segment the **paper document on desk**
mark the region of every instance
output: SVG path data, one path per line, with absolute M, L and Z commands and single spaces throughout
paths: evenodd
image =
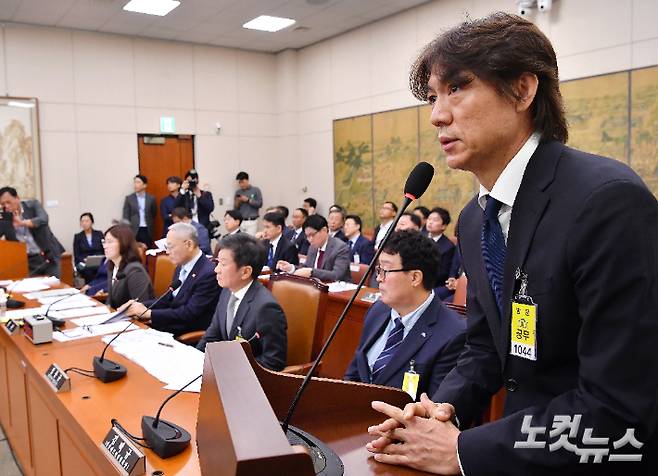
M 48 289 L 52 286 L 61 283 L 58 278 L 52 276 L 50 277 L 46 277 L 28 278 L 13 282 L 8 285 L 11 292 L 24 293 Z
M 76 327 L 76 328 L 60 331 L 53 332 L 53 339 L 59 342 L 65 342 L 114 333 L 122 331 L 126 326 L 126 322 L 116 322 L 118 323 L 102 324 L 91 326 Z M 126 335 L 139 328 L 137 325 L 131 324 L 127 331 Z
M 84 307 L 95 306 L 99 302 L 84 294 L 75 294 L 77 295 L 47 297 L 39 298 L 38 301 L 43 305 L 51 305 L 51 309 L 53 310 L 74 309 Z
M 51 289 L 43 291 L 38 291 L 25 294 L 26 299 L 38 299 L 58 296 L 57 297 L 61 298 L 67 295 L 77 294 L 80 293 L 80 290 L 73 288 L 59 288 L 55 289 Z
M 171 334 L 151 329 L 140 329 L 120 336 L 112 344 L 113 350 L 141 366 L 151 375 L 166 384 L 165 388 L 177 390 L 203 372 L 204 353 L 191 346 L 176 341 Z M 200 384 L 195 383 L 185 389 L 185 391 L 196 392 L 200 391 Z M 102 341 L 109 342 L 112 336 L 105 336 Z
M 26 308 L 6 311 L 5 315 L 0 321 L 0 322 L 4 323 L 8 321 L 9 319 L 16 320 L 22 319 L 26 317 L 29 317 L 44 313 L 46 309 L 45 307 L 37 307 L 33 308 Z
M 154 242 L 156 249 L 150 249 L 146 251 L 146 255 L 156 256 L 158 253 L 162 251 L 166 251 L 166 238 L 164 238 Z
M 114 312 L 110 313 L 108 307 L 102 307 L 107 311 L 99 315 L 90 315 L 86 317 L 79 317 L 70 320 L 78 326 L 91 326 L 105 323 L 115 315 L 118 313 Z M 124 316 L 124 320 L 120 319 L 114 322 L 124 322 L 129 319 L 128 316 Z
M 355 290 L 358 286 L 356 284 L 339 281 L 335 282 L 329 283 L 329 287 L 328 292 L 339 292 Z
M 99 314 L 104 320 L 108 319 L 109 309 L 105 306 L 96 306 L 94 307 L 88 307 L 64 310 L 53 311 L 51 310 L 48 315 L 57 319 L 67 319 L 80 318 L 86 316 L 92 316 L 97 317 Z

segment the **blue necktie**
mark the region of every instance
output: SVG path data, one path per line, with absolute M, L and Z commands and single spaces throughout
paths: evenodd
M 498 306 L 501 318 L 503 314 L 503 281 L 506 252 L 506 246 L 504 237 L 501 226 L 498 220 L 498 212 L 502 206 L 501 202 L 490 196 L 487 196 L 487 201 L 484 212 L 482 232 L 482 252 L 484 261 L 490 284 Z
M 403 340 L 404 334 L 404 326 L 402 323 L 400 318 L 396 318 L 394 327 L 391 331 L 387 339 L 384 350 L 379 354 L 378 359 L 374 362 L 370 380 L 374 382 L 378 375 L 386 366 L 388 364 Z
M 272 243 L 270 243 L 268 253 L 268 259 L 267 263 L 269 268 L 272 269 L 273 269 L 274 265 L 273 261 L 274 255 L 274 251 Z

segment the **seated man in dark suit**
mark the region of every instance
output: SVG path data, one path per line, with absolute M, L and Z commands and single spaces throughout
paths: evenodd
M 343 208 L 330 211 L 327 218 L 329 231 L 329 236 L 347 242 L 347 239 L 343 230 L 343 226 L 346 218 L 345 213 L 342 209 Z
M 357 264 L 370 264 L 374 254 L 373 243 L 361 234 L 362 226 L 362 221 L 360 217 L 356 215 L 347 215 L 343 227 L 348 246 L 350 250 L 350 261 Z
M 171 216 L 174 224 L 181 222 L 192 225 L 196 229 L 198 237 L 199 247 L 206 256 L 211 254 L 209 233 L 207 228 L 197 222 L 192 220 L 192 212 L 183 207 L 177 207 L 172 210 Z
M 440 257 L 440 261 L 436 278 L 439 285 L 443 285 L 448 278 L 456 246 L 452 242 L 444 233 L 451 220 L 449 212 L 441 207 L 436 207 L 431 210 L 426 224 L 428 235 L 435 243 Z
M 267 253 L 261 242 L 247 233 L 240 233 L 222 238 L 219 245 L 218 263 L 215 270 L 217 282 L 223 289 L 210 326 L 197 346 L 198 349 L 204 351 L 207 343 L 240 339 L 249 341 L 254 357 L 263 367 L 278 371 L 285 367 L 287 356 L 287 324 L 285 316 L 280 306 L 271 294 L 257 279 L 266 260 Z
M 48 215 L 38 200 L 21 200 L 15 188 L 11 187 L 1 187 L 0 192 L 0 207 L 7 213 L 12 213 L 13 225 L 17 239 L 27 245 L 28 263 L 30 273 L 60 277 L 60 267 L 61 255 L 65 249 L 51 231 L 48 223 L 49 219 Z
M 198 238 L 196 230 L 192 225 L 184 223 L 176 223 L 170 227 L 167 237 L 167 252 L 170 258 L 177 266 L 172 280 L 179 279 L 182 283 L 179 288 L 165 297 L 152 309 L 145 312 L 141 319 L 150 322 L 151 327 L 163 331 L 172 333 L 177 336 L 189 332 L 199 330 L 205 330 L 209 325 L 219 296 L 220 290 L 215 279 L 214 266 L 210 260 L 204 256 L 198 245 Z M 134 316 L 141 315 L 151 302 L 140 303 L 133 301 L 127 314 Z
M 292 218 L 292 228 L 293 234 L 290 240 L 297 247 L 299 254 L 304 255 L 308 254 L 309 243 L 304 232 L 303 225 L 309 215 L 305 208 L 298 208 L 293 211 Z
M 304 224 L 303 228 L 310 245 L 305 263 L 297 270 L 295 265 L 282 260 L 278 262 L 277 269 L 305 277 L 313 277 L 325 282 L 342 281 L 351 282 L 350 262 L 349 249 L 346 243 L 338 239 L 329 236 L 327 221 L 323 216 L 317 214 L 308 217 Z
M 281 260 L 288 262 L 295 265 L 299 264 L 298 251 L 296 246 L 283 236 L 282 232 L 285 226 L 284 216 L 278 212 L 267 212 L 263 217 L 262 240 L 263 244 L 268 251 L 266 264 L 270 269 L 274 271 L 277 263 Z
M 446 308 L 432 290 L 438 258 L 438 254 L 430 239 L 413 231 L 395 231 L 379 256 L 379 264 L 376 269 L 381 297 L 367 312 L 359 344 L 354 357 L 345 375 L 345 379 L 402 388 L 406 372 L 415 372 L 418 376 L 417 384 L 404 389 L 416 400 L 423 392 L 432 393 L 437 390 L 444 377 L 451 371 L 464 347 L 466 326 L 465 320 L 452 311 Z

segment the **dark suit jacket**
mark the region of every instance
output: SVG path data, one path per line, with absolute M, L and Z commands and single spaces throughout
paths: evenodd
M 64 248 L 54 235 L 51 230 L 48 223 L 49 219 L 47 214 L 38 200 L 23 200 L 21 203 L 23 210 L 23 218 L 31 220 L 34 227 L 29 229 L 36 243 L 44 254 L 46 258 L 56 262 L 60 261 Z
M 456 248 L 452 241 L 443 234 L 438 240 L 434 242 L 440 257 L 439 268 L 438 268 L 436 285 L 439 286 L 443 285 L 450 275 L 450 271 Z
M 366 314 L 359 344 L 354 357 L 345 374 L 345 379 L 349 380 L 401 388 L 405 372 L 409 371 L 411 359 L 415 361 L 414 369 L 420 376 L 417 398 L 425 391 L 430 395 L 435 392 L 446 375 L 451 371 L 464 348 L 466 325 L 465 320 L 444 306 L 436 294 L 431 303 L 404 339 L 386 367 L 378 373 L 377 378 L 371 382 L 371 374 L 367 358 L 367 352 L 384 331 L 390 320 L 391 308 L 379 300 L 373 304 Z
M 285 238 L 289 241 L 293 241 L 292 240 L 294 236 L 294 229 L 288 226 L 285 226 L 282 233 Z
M 463 428 L 467 428 L 497 390 L 504 384 L 508 390 L 503 419 L 465 431 L 459 436 L 458 451 L 465 474 L 491 475 L 503 473 L 513 475 L 571 474 L 588 469 L 588 474 L 655 474 L 658 453 L 656 431 L 658 412 L 658 318 L 658 205 L 639 177 L 622 163 L 577 151 L 556 142 L 541 143 L 527 166 L 513 207 L 507 247 L 503 287 L 503 316 L 499 314 L 484 266 L 481 249 L 482 210 L 474 198 L 462 211 L 458 224 L 460 249 L 468 280 L 467 302 L 468 322 L 467 346 L 455 369 L 445 378 L 433 400 L 452 403 Z M 554 415 L 583 415 L 576 440 L 581 448 L 584 428 L 594 428 L 593 435 L 618 440 L 628 428 L 635 428 L 635 437 L 643 443 L 643 463 L 651 469 L 627 463 L 620 468 L 602 464 L 579 465 L 579 457 L 565 450 L 514 448 L 514 441 L 528 441 L 528 435 L 520 433 L 524 415 L 532 415 L 531 427 L 553 428 Z M 528 273 L 528 293 L 538 306 L 537 362 L 509 355 L 511 300 L 519 288 L 514 276 L 517 267 Z M 628 445 L 610 454 L 634 453 Z M 541 433 L 537 441 L 556 441 Z
M 116 308 L 120 306 L 131 299 L 138 299 L 142 302 L 147 301 L 153 297 L 153 292 L 150 278 L 146 270 L 140 261 L 135 261 L 127 264 L 117 275 L 117 279 L 113 282 L 112 277 L 112 273 L 108 269 L 107 284 L 108 299 L 106 303 L 110 306 Z
M 337 231 L 337 232 L 333 237 L 337 239 L 339 239 L 344 242 L 348 242 L 347 238 L 342 229 L 341 229 Z
M 128 221 L 134 233 L 136 234 L 139 228 L 140 223 L 139 206 L 136 193 L 133 193 L 125 197 L 123 209 L 123 219 Z M 154 196 L 148 193 L 145 193 L 145 218 L 148 230 L 151 238 L 154 238 L 153 231 L 154 220 L 157 212 L 156 200 Z
M 298 265 L 299 263 L 298 251 L 295 245 L 288 240 L 282 235 L 279 240 L 276 249 L 274 250 L 273 261 L 274 267 L 279 260 L 283 260 L 294 265 Z M 270 242 L 269 240 L 261 240 L 266 249 L 269 250 Z
M 163 221 L 163 232 L 162 239 L 166 236 L 168 229 L 173 223 L 171 216 L 172 211 L 176 206 L 176 198 L 170 195 L 166 195 L 168 196 L 162 198 L 160 202 L 160 211 L 161 217 Z
M 210 255 L 212 254 L 210 246 L 210 239 L 209 234 L 207 228 L 196 221 L 192 220 L 191 223 L 195 228 L 197 232 L 199 244 L 199 247 L 205 255 Z
M 200 197 L 197 198 L 197 208 L 198 222 L 207 228 L 208 228 L 210 220 L 210 214 L 214 209 L 214 203 L 212 193 L 208 191 L 202 191 Z M 181 190 L 176 200 L 175 207 L 184 207 L 190 211 L 193 207 L 194 194 L 190 191 L 185 191 Z
M 373 243 L 361 234 L 357 239 L 351 251 L 351 261 L 354 262 L 354 255 L 357 254 L 359 255 L 359 260 L 360 264 L 370 264 L 371 261 L 374 255 Z
M 280 306 L 269 291 L 256 280 L 252 283 L 240 304 L 237 310 L 231 329 L 226 330 L 226 322 L 228 302 L 232 292 L 228 289 L 223 289 L 211 323 L 204 336 L 196 348 L 205 350 L 206 343 L 221 341 L 234 340 L 238 334 L 237 326 L 240 326 L 242 338 L 249 340 L 255 358 L 262 366 L 272 370 L 281 370 L 286 366 L 287 352 L 287 324 L 285 316 Z M 253 338 L 257 331 L 261 338 Z
M 90 255 L 101 255 L 105 253 L 102 245 L 103 233 L 98 230 L 92 230 L 92 243 L 90 247 L 84 232 L 84 230 L 74 235 L 73 249 L 74 251 L 74 258 L 75 264 L 82 262 Z
M 313 268 L 311 276 L 326 282 L 340 281 L 351 282 L 350 259 L 349 250 L 347 244 L 336 238 L 328 237 L 328 240 L 321 268 L 314 268 L 315 261 L 318 251 L 316 247 L 310 247 L 307 255 L 305 267 Z
M 457 278 L 461 275 L 462 271 L 462 266 L 461 255 L 458 247 L 455 247 L 455 252 L 454 252 L 448 276 L 450 278 Z M 454 294 L 454 290 L 449 290 L 445 285 L 441 283 L 437 283 L 438 286 L 433 290 L 437 293 L 442 300 L 447 301 L 452 301 L 452 297 Z
M 171 293 L 160 301 L 151 311 L 151 327 L 163 331 L 172 333 L 177 336 L 191 331 L 204 330 L 209 326 L 221 289 L 217 283 L 213 263 L 203 255 L 197 260 L 175 297 Z M 171 280 L 177 279 L 181 268 L 177 267 Z
M 299 254 L 303 255 L 307 255 L 310 244 L 307 239 L 305 234 L 303 230 L 302 230 L 296 240 L 291 239 L 297 248 Z M 293 231 L 293 238 L 294 236 L 294 229 Z

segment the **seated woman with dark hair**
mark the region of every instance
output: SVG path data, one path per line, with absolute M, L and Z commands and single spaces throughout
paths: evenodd
M 147 300 L 153 297 L 152 283 L 141 261 L 136 241 L 131 229 L 126 225 L 115 225 L 106 230 L 103 242 L 104 253 L 108 261 L 108 274 L 107 287 L 108 297 L 106 302 L 109 306 L 117 308 L 131 299 Z
M 93 215 L 89 212 L 85 212 L 80 215 L 80 225 L 82 231 L 74 235 L 73 250 L 76 269 L 87 283 L 95 278 L 99 267 L 98 265 L 89 265 L 85 262 L 88 256 L 104 254 L 102 243 L 103 235 L 101 231 L 93 229 L 94 220 Z

